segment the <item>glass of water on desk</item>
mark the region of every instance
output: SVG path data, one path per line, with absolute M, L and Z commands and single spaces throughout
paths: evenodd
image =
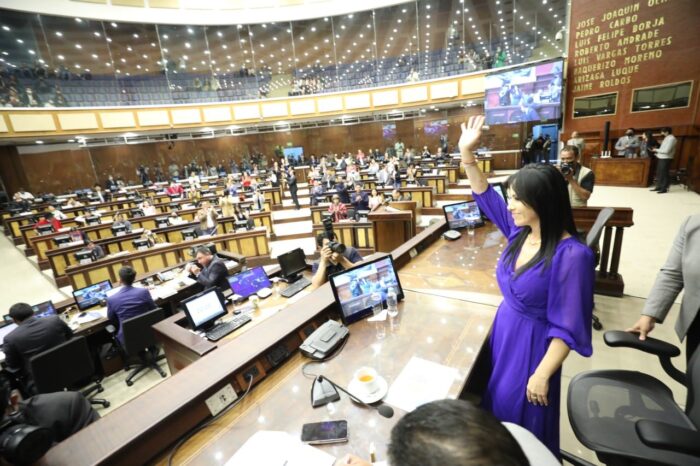
M 473 220 L 469 220 L 467 223 L 467 232 L 469 236 L 474 236 L 475 232 L 475 223 Z
M 383 309 L 382 302 L 382 298 L 381 293 L 375 292 L 370 295 L 370 302 L 372 306 L 373 316 L 377 317 L 376 316 L 382 313 Z M 386 336 L 386 324 L 385 320 L 378 320 L 373 322 L 375 326 L 377 339 L 384 339 Z

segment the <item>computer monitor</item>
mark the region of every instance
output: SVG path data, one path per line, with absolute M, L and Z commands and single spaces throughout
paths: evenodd
M 101 223 L 101 221 L 100 217 L 96 215 L 91 215 L 93 216 L 86 216 L 85 218 L 87 225 L 97 225 Z
M 210 288 L 191 297 L 181 302 L 184 311 L 191 328 L 194 330 L 206 329 L 212 326 L 217 319 L 227 314 L 224 295 L 216 288 Z
M 144 238 L 137 238 L 132 241 L 133 244 L 136 250 L 141 250 L 148 249 L 149 245 L 149 243 L 148 239 Z
M 386 299 L 389 288 L 394 288 L 398 300 L 404 299 L 403 291 L 391 255 L 389 255 L 372 261 L 363 263 L 350 269 L 331 275 L 329 278 L 335 299 L 340 308 L 341 318 L 346 325 L 352 323 L 372 314 L 372 301 L 371 297 L 373 293 L 380 293 L 383 306 L 386 306 Z
M 125 224 L 120 224 L 118 225 L 112 225 L 111 230 L 113 235 L 116 236 L 122 236 L 126 234 L 127 229 Z
M 298 248 L 281 255 L 277 257 L 281 270 L 281 276 L 291 283 L 301 278 L 301 274 L 306 268 L 305 254 L 302 248 Z
M 507 190 L 504 184 L 500 183 L 490 183 L 494 190 L 503 198 L 506 203 L 508 202 L 507 194 Z
M 105 280 L 89 286 L 76 290 L 72 292 L 74 299 L 79 310 L 83 311 L 100 304 L 100 302 L 106 299 L 107 293 L 112 287 L 110 280 Z
M 56 315 L 56 310 L 52 302 L 53 301 L 47 301 L 31 306 L 35 316 L 40 318 L 49 316 Z
M 470 223 L 474 226 L 479 226 L 483 225 L 480 209 L 475 201 L 466 201 L 443 206 L 443 209 L 446 220 L 450 229 L 458 229 L 467 227 Z
M 263 267 L 256 267 L 238 273 L 232 276 L 228 277 L 229 284 L 233 292 L 245 299 L 262 289 L 271 287 L 271 283 Z
M 0 326 L 0 345 L 4 344 L 4 340 L 5 336 L 11 332 L 19 326 L 13 322 L 5 322 L 4 325 Z
M 183 229 L 181 233 L 184 241 L 196 239 L 198 236 L 196 230 L 193 228 L 189 228 L 187 229 Z
M 87 264 L 93 262 L 95 258 L 93 251 L 88 249 L 84 249 L 79 251 L 75 252 L 74 256 L 79 264 Z
M 163 216 L 161 217 L 157 217 L 155 220 L 157 228 L 163 228 L 169 226 L 169 221 L 167 216 Z
M 144 215 L 144 211 L 138 208 L 132 208 L 131 210 L 130 208 L 131 217 L 143 217 Z
M 181 208 L 181 207 L 180 203 L 172 202 L 174 203 L 169 203 L 169 209 L 172 211 L 176 210 L 180 210 Z
M 59 247 L 60 247 L 65 244 L 71 243 L 71 239 L 69 235 L 61 235 L 56 237 L 53 240 L 55 244 Z
M 47 224 L 43 225 L 37 225 L 36 230 L 39 235 L 43 235 L 50 234 L 54 232 L 53 226 L 50 224 Z

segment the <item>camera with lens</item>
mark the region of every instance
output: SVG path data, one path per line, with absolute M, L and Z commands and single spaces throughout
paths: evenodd
M 327 247 L 334 253 L 342 254 L 346 251 L 346 246 L 340 242 L 334 241 L 335 235 L 333 229 L 333 223 L 330 217 L 323 218 L 324 234 L 329 240 Z
M 564 162 L 562 162 L 559 167 L 561 172 L 564 176 L 567 176 L 573 173 L 574 169 L 574 165 Z

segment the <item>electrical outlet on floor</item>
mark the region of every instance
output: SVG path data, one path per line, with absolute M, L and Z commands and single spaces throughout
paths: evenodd
M 237 399 L 237 395 L 233 389 L 232 384 L 227 384 L 213 395 L 206 400 L 206 404 L 213 416 L 215 416 L 226 408 L 226 407 Z

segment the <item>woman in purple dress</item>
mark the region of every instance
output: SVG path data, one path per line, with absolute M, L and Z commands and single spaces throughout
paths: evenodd
M 472 192 L 479 206 L 508 239 L 508 245 L 497 265 L 497 280 L 504 299 L 497 311 L 490 338 L 492 369 L 483 402 L 484 407 L 501 420 L 516 423 L 531 431 L 559 458 L 559 421 L 562 363 L 572 349 L 584 356 L 592 355 L 591 332 L 595 262 L 593 252 L 577 238 L 565 178 L 551 165 L 528 165 L 509 178 L 508 205 L 489 185 L 477 165 L 472 150 L 479 143 L 484 116 L 472 116 L 463 126 L 459 145 L 462 161 L 471 184 Z

